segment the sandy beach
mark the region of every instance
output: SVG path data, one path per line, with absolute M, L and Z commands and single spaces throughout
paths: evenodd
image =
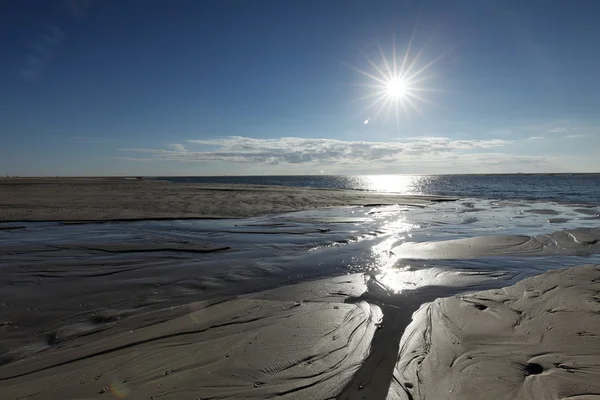
M 538 209 L 526 203 L 511 204 L 428 196 L 398 196 L 352 191 L 258 186 L 177 184 L 155 181 L 126 181 L 115 179 L 11 179 L 0 183 L 0 255 L 0 399 L 60 400 L 69 399 L 415 399 L 600 399 L 600 307 L 600 265 L 576 266 L 600 253 L 600 230 L 594 225 L 596 208 L 550 204 Z M 497 217 L 507 221 L 516 218 L 521 229 L 539 229 L 537 234 L 525 235 L 508 224 L 500 232 Z M 546 220 L 547 215 L 567 221 L 562 231 Z
M 590 265 L 548 272 L 509 287 L 436 300 L 422 307 L 415 315 L 402 340 L 389 399 L 424 399 L 428 398 L 461 399 L 600 399 L 600 265 Z
M 403 196 L 343 190 L 281 187 L 252 185 L 200 184 L 177 184 L 161 181 L 145 180 L 139 181 L 120 178 L 0 178 L 0 221 L 92 221 L 160 219 L 217 218 L 243 218 L 260 215 L 318 208 L 373 204 L 398 204 L 424 206 L 447 198 L 432 196 Z
M 90 332 L 73 332 L 37 356 L 0 366 L 0 388 L 3 398 L 53 399 L 110 398 L 153 399 L 207 398 L 222 399 L 307 399 L 421 399 L 432 398 L 455 399 L 594 399 L 600 389 L 600 348 L 597 337 L 600 332 L 599 302 L 600 265 L 557 271 L 526 280 L 512 287 L 437 300 L 422 307 L 402 336 L 414 308 L 422 301 L 431 300 L 431 295 L 422 294 L 392 308 L 361 299 L 365 289 L 363 277 L 358 274 L 296 285 L 234 298 L 220 298 L 126 319 L 120 323 L 118 318 L 96 321 L 98 328 L 90 341 Z

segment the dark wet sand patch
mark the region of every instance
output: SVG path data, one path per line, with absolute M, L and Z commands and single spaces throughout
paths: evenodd
M 292 222 L 307 223 L 363 223 L 370 220 L 368 219 L 370 218 L 360 217 L 353 218 L 349 217 L 308 217 L 304 218 L 290 218 L 285 220 Z
M 553 209 L 527 209 L 529 210 L 525 210 L 525 212 L 537 214 L 542 215 L 558 215 L 561 213 Z
M 300 235 L 316 233 L 325 233 L 331 230 L 328 228 L 288 228 L 284 229 L 266 229 L 262 230 L 250 229 L 228 230 L 220 230 L 218 231 L 224 233 L 241 234 L 254 234 L 275 235 L 279 234 L 296 235 Z
M 546 222 L 555 224 L 558 223 L 563 223 L 571 221 L 571 219 L 567 218 L 550 218 L 546 220 L 548 221 Z
M 592 216 L 600 216 L 600 210 L 599 210 L 595 208 L 579 208 L 572 210 L 574 211 L 581 214 Z
M 163 252 L 161 251 L 174 252 L 206 253 L 227 250 L 231 247 L 224 245 L 220 245 L 196 243 L 185 244 L 183 243 L 107 243 L 105 244 L 74 244 L 50 246 L 58 249 L 73 250 L 84 249 L 82 250 L 101 251 L 111 253 L 123 253 L 146 252 Z
M 16 225 L 0 225 L 0 230 L 11 230 L 26 229 L 26 226 Z

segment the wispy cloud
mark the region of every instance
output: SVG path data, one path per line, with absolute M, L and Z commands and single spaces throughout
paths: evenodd
M 558 127 L 550 129 L 549 128 L 548 132 L 553 133 L 563 133 L 567 131 L 567 128 L 561 127 Z
M 542 136 L 535 136 L 533 137 L 529 137 L 529 140 L 543 140 L 546 138 Z
M 272 139 L 262 139 L 247 137 L 234 136 L 226 138 L 209 140 L 190 140 L 186 142 L 196 145 L 216 147 L 211 151 L 191 151 L 178 144 L 170 144 L 168 149 L 155 149 L 133 148 L 119 150 L 137 153 L 150 154 L 157 160 L 168 160 L 206 162 L 215 161 L 224 162 L 274 165 L 281 164 L 318 164 L 341 165 L 398 162 L 404 157 L 416 157 L 430 155 L 455 153 L 460 154 L 474 150 L 495 148 L 505 146 L 511 142 L 496 139 L 488 140 L 453 140 L 442 137 L 428 137 L 412 138 L 402 141 L 380 142 L 356 141 L 347 141 L 328 139 L 287 137 Z
M 26 64 L 24 68 L 20 70 L 20 75 L 27 80 L 34 80 L 40 77 L 44 72 L 50 62 L 54 59 L 56 51 L 63 43 L 66 36 L 63 30 L 53 24 L 51 24 L 46 26 L 44 30 L 35 41 L 30 52 L 25 59 Z
M 223 174 L 223 170 L 233 175 L 272 174 L 317 174 L 323 171 L 328 174 L 376 174 L 399 173 L 436 174 L 463 173 L 495 173 L 580 171 L 580 160 L 575 161 L 566 157 L 555 157 L 520 155 L 516 155 L 508 153 L 484 152 L 459 154 L 451 153 L 433 154 L 425 156 L 408 155 L 399 157 L 393 161 L 377 162 L 355 162 L 331 164 L 327 163 L 280 164 L 274 165 L 262 163 L 231 163 L 226 170 L 222 169 L 224 164 L 219 162 L 213 163 L 199 163 L 198 169 L 189 169 L 194 166 L 186 167 L 185 171 L 197 171 L 203 174 Z M 167 158 L 157 157 L 153 154 L 146 154 L 140 157 L 130 156 L 111 158 L 127 162 L 135 162 L 145 164 L 146 171 L 157 171 L 152 173 L 159 175 L 164 173 L 166 164 L 160 163 L 160 167 L 151 167 L 156 161 L 173 162 Z
M 555 137 L 560 137 L 568 139 L 581 138 L 587 136 L 583 134 L 577 134 L 573 133 L 576 132 L 581 131 L 579 127 L 571 126 L 568 127 L 556 127 L 549 130 L 548 131 L 548 132 L 556 135 Z
M 174 144 L 168 144 L 167 147 L 179 152 L 185 152 L 186 150 L 185 146 L 182 144 L 176 143 L 172 143 Z
M 155 161 L 157 160 L 153 158 L 149 158 L 131 157 L 120 157 L 114 156 L 116 157 L 111 157 L 109 158 L 116 160 L 129 161 L 140 162 Z

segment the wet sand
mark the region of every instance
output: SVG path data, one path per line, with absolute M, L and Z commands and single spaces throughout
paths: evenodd
M 360 294 L 362 278 L 357 274 L 352 276 L 292 286 L 230 299 L 225 298 L 191 304 L 167 311 L 131 318 L 120 324 L 112 322 L 90 342 L 86 336 L 74 337 L 35 357 L 0 367 L 0 390 L 3 398 L 56 399 L 96 398 L 102 394 L 130 399 L 233 398 L 267 399 L 272 398 L 332 398 L 346 385 L 369 352 L 372 337 L 381 319 L 379 308 L 366 302 L 345 303 L 347 296 Z
M 547 272 L 542 275 L 526 279 L 513 286 L 436 300 L 422 307 L 416 314 L 402 339 L 393 382 L 387 399 L 582 399 L 600 399 L 600 264 Z
M 436 293 L 425 291 L 397 300 L 393 306 L 379 303 L 365 292 L 365 281 L 361 274 L 302 283 L 247 295 L 212 299 L 120 320 L 117 316 L 98 318 L 92 341 L 90 332 L 73 330 L 70 335 L 49 337 L 46 350 L 37 355 L 0 366 L 0 394 L 7 399 L 53 400 L 112 397 L 133 399 L 228 398 L 268 399 L 273 398 L 296 399 L 485 399 L 594 399 L 600 391 L 600 302 L 600 265 L 553 271 L 523 281 L 514 286 L 436 300 L 421 307 L 410 322 L 411 315 L 422 302 L 434 300 Z
M 205 218 L 245 218 L 253 216 L 327 207 L 375 204 L 397 204 L 417 206 L 425 206 L 433 202 L 455 199 L 430 196 L 404 196 L 344 190 L 301 188 L 249 185 L 186 184 L 147 180 L 127 180 L 120 178 L 1 178 L 0 183 L 0 221 L 90 221 Z
M 3 184 L 1 212 L 22 220 L 87 221 L 165 218 L 174 215 L 224 216 L 231 212 L 239 216 L 286 212 L 286 207 L 307 208 L 372 204 L 343 211 L 307 212 L 241 220 L 133 222 L 100 224 L 11 222 L 2 224 L 0 295 L 0 398 L 49 400 L 107 398 L 148 399 L 273 399 L 485 399 L 594 399 L 600 392 L 600 307 L 600 265 L 550 271 L 511 286 L 514 276 L 531 276 L 542 261 L 565 266 L 600 253 L 600 230 L 589 221 L 579 220 L 569 207 L 555 206 L 556 214 L 576 221 L 563 231 L 541 225 L 549 213 L 524 212 L 528 205 L 520 204 L 508 213 L 537 234 L 509 227 L 500 237 L 497 226 L 481 222 L 507 209 L 485 201 L 470 204 L 440 203 L 444 198 L 407 197 L 329 190 L 285 188 L 186 185 L 140 181 L 85 180 L 81 182 L 48 180 Z M 495 268 L 512 257 L 520 257 L 513 271 Z M 164 214 L 155 214 L 147 202 L 165 207 Z M 357 274 L 341 257 L 362 268 Z M 467 226 L 475 226 L 468 237 L 460 236 Z M 116 205 L 108 212 L 100 211 L 112 200 Z M 377 207 L 388 202 L 409 207 Z M 374 258 L 356 258 L 365 252 L 372 253 Z M 219 201 L 205 207 L 196 201 Z M 63 191 L 62 203 L 52 194 Z
M 581 228 L 559 231 L 546 235 L 532 236 L 484 236 L 461 239 L 415 243 L 405 243 L 391 250 L 396 255 L 401 258 L 422 259 L 471 259 L 476 257 L 517 255 L 525 256 L 562 255 L 587 255 L 596 253 L 600 251 L 600 228 Z

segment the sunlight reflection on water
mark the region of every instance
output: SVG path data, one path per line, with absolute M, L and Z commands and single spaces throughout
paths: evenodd
M 366 175 L 364 176 L 359 176 L 349 177 L 353 182 L 351 183 L 361 190 L 364 190 L 380 192 L 392 192 L 394 193 L 418 195 L 427 193 L 426 189 L 437 177 L 429 176 L 405 175 Z
M 495 199 L 520 199 L 554 201 L 572 203 L 598 204 L 600 196 L 600 174 L 530 175 L 524 174 L 510 175 L 482 175 L 321 175 L 247 176 L 170 177 L 155 177 L 157 179 L 183 183 L 264 185 L 372 191 L 406 194 L 494 198 Z
M 413 269 L 408 265 L 404 267 L 396 270 L 392 269 L 384 270 L 374 277 L 388 293 L 397 294 L 410 290 L 415 290 L 421 288 L 436 286 L 441 287 L 467 287 L 485 283 L 497 278 L 507 277 L 511 275 L 503 272 L 475 271 L 465 271 L 435 267 L 418 269 Z

